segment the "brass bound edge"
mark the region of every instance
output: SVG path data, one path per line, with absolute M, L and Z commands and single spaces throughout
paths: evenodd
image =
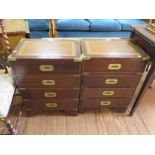
M 83 72 L 82 75 L 87 76 L 90 74 L 87 72 Z
M 90 60 L 90 56 L 84 56 L 83 54 L 83 60 Z
M 16 61 L 16 57 L 14 57 L 11 55 L 9 55 L 7 59 L 9 60 L 7 61 Z
M 26 90 L 26 88 L 18 88 L 18 90 Z
M 82 62 L 84 60 L 90 60 L 90 57 L 88 56 L 86 56 L 82 54 L 81 53 L 80 57 L 74 58 L 74 61 L 77 62 Z
M 150 58 L 147 54 L 146 56 L 142 57 L 142 60 L 146 61 L 151 59 Z

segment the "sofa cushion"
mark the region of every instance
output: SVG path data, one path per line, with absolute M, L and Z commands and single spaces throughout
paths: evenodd
M 30 38 L 49 38 L 49 32 L 47 31 L 30 31 Z
M 9 74 L 0 74 L 0 116 L 1 118 L 5 118 L 7 115 L 9 111 L 11 103 L 12 103 L 12 99 L 14 94 L 15 88 L 13 79 L 11 75 Z
M 138 19 L 117 19 L 117 21 L 121 24 L 122 28 L 122 30 L 129 31 L 131 30 L 131 25 L 144 24 L 145 24 L 147 23 L 142 20 Z
M 119 31 L 121 30 L 121 26 L 116 20 L 112 19 L 88 19 L 88 21 L 90 24 L 90 30 L 93 31 L 105 31 L 103 32 L 108 31 L 112 32 L 115 31 Z
M 101 32 L 97 31 L 99 32 L 91 31 L 59 31 L 58 33 L 58 37 L 62 37 L 61 38 L 63 37 L 68 38 L 66 37 L 71 38 L 82 38 L 80 37 L 87 38 L 85 37 L 89 38 L 96 37 L 94 38 L 98 37 L 97 38 L 101 37 L 106 38 L 104 37 L 108 37 L 112 38 L 110 37 L 128 38 L 130 37 L 131 31 L 125 31 L 109 32 Z
M 56 26 L 58 30 L 68 30 L 81 31 L 85 31 L 89 30 L 89 24 L 86 20 L 82 19 L 59 19 L 58 21 L 57 19 Z
M 48 20 L 46 19 L 27 19 L 29 26 L 30 31 L 44 31 L 45 29 L 45 31 L 49 30 Z

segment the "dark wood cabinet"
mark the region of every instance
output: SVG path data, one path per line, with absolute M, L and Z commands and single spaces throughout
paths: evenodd
M 15 80 L 23 99 L 25 106 L 27 110 L 31 111 L 31 114 L 35 114 L 41 110 L 47 109 L 56 110 L 63 110 L 67 112 L 67 114 L 77 114 L 78 110 L 79 101 L 80 81 L 81 77 L 80 76 L 81 64 L 75 61 L 80 57 L 81 53 L 80 49 L 80 45 L 78 41 L 62 40 L 57 40 L 35 39 L 25 39 L 24 41 L 23 39 L 9 58 L 11 63 Z
M 144 51 L 144 50 L 131 40 L 125 39 L 83 39 L 79 40 L 59 39 L 23 39 L 9 57 L 9 60 L 12 67 L 14 77 L 18 88 L 21 94 L 24 103 L 27 110 L 29 110 L 32 114 L 36 114 L 40 111 L 49 109 L 54 110 L 63 110 L 68 114 L 76 115 L 79 110 L 90 108 L 97 108 L 108 107 L 116 109 L 118 111 L 123 112 L 130 107 L 131 109 L 136 105 L 137 99 L 141 94 L 143 88 L 148 74 L 150 63 L 150 57 Z
M 92 108 L 111 107 L 118 109 L 116 110 L 122 109 L 126 110 L 130 104 L 133 104 L 135 99 L 138 95 L 141 87 L 142 87 L 144 79 L 145 79 L 144 74 L 150 58 L 141 48 L 137 46 L 129 40 L 119 39 L 91 39 L 81 40 L 81 47 L 84 59 L 82 63 L 82 77 L 81 98 L 80 109 Z
M 133 26 L 132 31 L 132 33 L 130 39 L 133 43 L 142 48 L 145 52 L 146 53 L 150 56 L 150 65 L 148 69 L 148 73 L 143 83 L 143 85 L 138 96 L 137 97 L 135 101 L 135 104 L 132 106 L 130 114 L 131 115 L 133 114 L 137 107 L 139 105 L 142 98 L 147 89 L 151 86 L 151 84 L 155 77 L 155 33 L 152 33 L 154 32 L 148 30 L 145 26 L 146 25 L 136 25 L 138 26 Z

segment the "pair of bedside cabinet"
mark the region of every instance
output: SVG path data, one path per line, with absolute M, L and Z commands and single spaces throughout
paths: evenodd
M 125 112 L 128 108 L 134 104 L 136 98 L 139 94 L 146 76 L 149 64 L 149 56 L 139 47 L 130 40 L 122 39 L 83 39 L 79 40 L 59 39 L 23 39 L 9 57 L 10 64 L 11 64 L 14 77 L 17 86 L 21 94 L 26 109 L 30 111 L 32 115 L 37 113 L 42 110 L 50 109 L 57 110 L 63 110 L 68 114 L 76 115 L 81 110 L 92 108 L 110 107 L 120 112 Z

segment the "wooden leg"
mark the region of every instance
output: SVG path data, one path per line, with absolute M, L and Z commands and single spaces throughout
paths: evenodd
M 125 107 L 118 107 L 113 109 L 115 110 L 115 111 L 119 113 L 125 113 L 127 108 Z
M 65 110 L 65 113 L 68 115 L 77 116 L 78 112 L 78 109 L 73 109 L 71 110 Z

